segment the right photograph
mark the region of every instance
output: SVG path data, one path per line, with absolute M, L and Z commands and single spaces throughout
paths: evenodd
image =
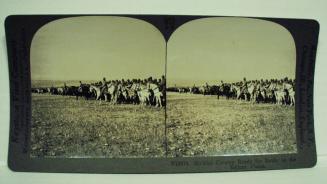
M 216 17 L 198 19 L 186 23 L 177 28 L 170 38 L 167 44 L 167 64 L 166 69 L 167 85 L 166 96 L 167 100 L 166 115 L 167 157 L 178 157 L 246 155 L 252 155 L 296 153 L 297 149 L 295 122 L 295 88 L 296 50 L 293 37 L 287 29 L 276 23 L 264 20 L 249 18 Z

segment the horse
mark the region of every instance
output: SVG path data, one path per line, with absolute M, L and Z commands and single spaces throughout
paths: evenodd
M 231 85 L 229 84 L 225 84 L 227 83 L 223 84 L 219 86 L 218 85 L 217 98 L 218 100 L 220 96 L 225 96 L 227 100 L 228 99 L 232 96 L 231 87 Z
M 116 83 L 109 83 L 107 86 L 107 90 L 110 100 L 111 104 L 117 104 L 121 93 L 121 85 L 117 85 Z
M 285 103 L 286 92 L 285 91 L 284 87 L 282 85 L 278 85 L 277 87 L 276 85 L 276 88 L 274 92 L 275 93 L 276 101 L 277 104 L 281 104 L 281 105 Z
M 53 87 L 51 87 L 50 90 L 50 94 L 53 95 L 57 95 L 58 93 L 58 92 L 57 88 Z
M 121 99 L 123 103 L 129 103 L 130 101 L 129 91 L 128 91 L 127 87 L 123 87 L 121 90 L 121 95 L 122 99 Z
M 161 99 L 163 95 L 161 91 L 160 93 L 159 86 L 153 83 L 148 83 L 148 89 L 152 91 L 153 93 L 153 97 L 155 98 L 153 98 L 155 106 L 158 107 L 162 107 L 162 103 Z
M 205 87 L 203 86 L 201 86 L 197 89 L 199 90 L 199 94 L 201 94 L 205 95 Z
M 96 100 L 100 100 L 101 98 L 100 99 L 101 95 L 101 88 L 93 85 L 90 85 L 89 90 L 89 92 L 95 94 L 95 98 Z
M 268 87 L 266 87 L 266 97 L 265 102 L 276 103 L 277 103 L 277 100 L 275 91 L 279 90 L 277 88 L 277 84 L 275 83 L 270 83 Z
M 238 99 L 243 99 L 247 101 L 250 99 L 250 94 L 248 90 L 249 87 L 246 85 L 238 87 L 240 88 L 240 95 Z M 242 97 L 243 96 L 245 97 Z
M 286 97 L 287 95 L 287 100 L 290 106 L 294 106 L 295 104 L 295 93 L 294 89 L 292 85 L 288 83 L 286 83 L 285 85 L 284 83 L 284 88 L 287 94 Z
M 129 100 L 134 104 L 139 104 L 140 102 L 139 97 L 137 91 L 137 84 L 135 83 L 133 83 L 130 88 L 127 88 L 128 92 Z
M 128 103 L 129 97 L 128 91 L 127 91 L 126 87 L 120 84 L 118 84 L 117 87 L 116 95 L 117 97 L 117 102 L 122 103 Z
M 136 88 L 138 97 L 141 105 L 146 105 L 150 103 L 150 93 L 149 89 L 147 89 L 145 85 L 137 84 L 135 88 Z
M 89 88 L 91 93 L 95 94 L 96 100 L 101 100 L 102 95 L 107 103 L 109 100 L 112 104 L 116 104 L 117 102 L 117 98 L 116 94 L 117 90 L 116 86 L 112 83 L 104 85 L 102 88 L 91 84 Z
M 58 87 L 57 90 L 59 95 L 64 95 L 64 88 L 62 87 Z
M 247 94 L 244 95 L 247 97 L 249 96 L 249 100 L 253 102 L 255 102 L 256 98 L 256 92 L 255 94 L 256 88 L 255 84 L 251 83 L 247 88 Z
M 232 84 L 230 90 L 231 93 L 235 95 L 233 96 L 235 96 L 237 100 L 241 98 L 241 88 L 238 86 Z
M 191 93 L 194 94 L 200 94 L 201 92 L 199 88 L 194 86 L 191 88 Z
M 78 97 L 84 97 L 87 101 L 90 97 L 90 86 L 86 85 L 80 85 L 82 86 L 78 87 L 79 88 L 75 91 L 73 87 L 71 89 L 72 94 L 76 93 L 75 94 L 76 96 L 76 100 L 78 100 Z

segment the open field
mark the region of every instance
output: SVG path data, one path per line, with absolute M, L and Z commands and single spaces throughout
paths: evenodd
M 218 100 L 216 96 L 208 96 L 188 94 L 168 93 L 167 98 L 167 124 L 168 156 L 174 157 L 185 156 L 206 156 L 221 155 L 244 154 L 264 154 L 285 153 L 296 152 L 295 115 L 295 108 L 293 107 L 271 104 L 252 104 L 249 102 L 222 99 Z
M 164 108 L 147 107 L 132 105 L 109 105 L 109 103 L 103 102 L 99 106 L 99 101 L 91 100 L 76 100 L 75 97 L 50 95 L 42 94 L 32 94 L 32 118 L 31 141 L 31 156 L 36 157 L 47 157 L 51 156 L 64 157 L 156 157 L 164 156 L 165 151 L 164 142 Z
M 109 103 L 92 100 L 77 100 L 73 97 L 42 94 L 32 94 L 31 157 L 38 157 L 129 157 L 156 157 L 205 156 L 239 154 L 267 154 L 296 152 L 295 119 L 295 107 L 284 106 L 273 104 L 252 104 L 248 102 L 222 99 L 218 100 L 215 96 L 209 96 L 173 93 L 169 92 L 167 96 L 167 134 L 165 139 L 165 109 L 145 106 L 123 104 L 117 105 L 110 105 Z M 168 147 L 166 152 L 165 142 L 166 137 Z

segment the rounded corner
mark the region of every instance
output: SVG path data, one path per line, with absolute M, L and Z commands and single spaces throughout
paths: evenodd
M 320 29 L 320 24 L 318 20 L 314 19 L 310 19 L 310 20 L 312 23 L 314 28 L 318 30 Z
M 8 157 L 7 165 L 10 171 L 11 170 L 13 172 L 19 172 L 20 170 L 18 166 L 17 168 L 17 165 L 9 158 Z
M 12 23 L 12 18 L 13 20 L 16 16 L 17 18 L 17 15 L 9 15 L 5 17 L 4 23 L 6 30 L 10 24 L 11 21 Z
M 313 160 L 310 160 L 307 164 L 307 168 L 312 168 L 316 167 L 317 163 L 317 156 L 315 156 L 311 159 Z

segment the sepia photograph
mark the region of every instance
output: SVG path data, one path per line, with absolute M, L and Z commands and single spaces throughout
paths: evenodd
M 166 42 L 159 30 L 147 22 L 132 18 L 108 16 L 83 16 L 60 19 L 50 22 L 39 29 L 33 38 L 31 46 L 31 56 L 32 112 L 30 157 L 107 157 L 111 158 L 142 157 L 161 157 L 165 155 L 165 100 L 164 96 L 165 86 L 165 74 Z
M 173 157 L 216 156 L 279 154 L 288 154 L 297 152 L 295 116 L 295 82 L 296 54 L 295 43 L 292 36 L 288 30 L 279 24 L 269 21 L 250 18 L 212 17 L 190 21 L 178 27 L 170 37 L 167 46 L 167 156 Z
M 317 161 L 314 127 L 313 99 L 315 62 L 319 31 L 319 23 L 315 20 L 306 19 L 180 15 L 85 15 L 11 15 L 6 18 L 5 25 L 10 84 L 10 128 L 8 158 L 8 166 L 12 171 L 35 172 L 135 174 L 156 173 L 194 173 L 304 168 L 313 167 Z
M 33 38 L 31 46 L 32 120 L 30 157 L 78 157 L 134 158 L 169 157 L 194 157 L 242 155 L 284 154 L 297 153 L 295 123 L 295 82 L 296 50 L 292 35 L 282 26 L 270 21 L 248 18 L 217 17 L 196 19 L 182 24 L 172 33 L 167 41 L 159 30 L 151 24 L 143 20 L 125 17 L 101 16 L 80 16 L 82 17 L 65 18 L 50 22 L 39 29 Z

